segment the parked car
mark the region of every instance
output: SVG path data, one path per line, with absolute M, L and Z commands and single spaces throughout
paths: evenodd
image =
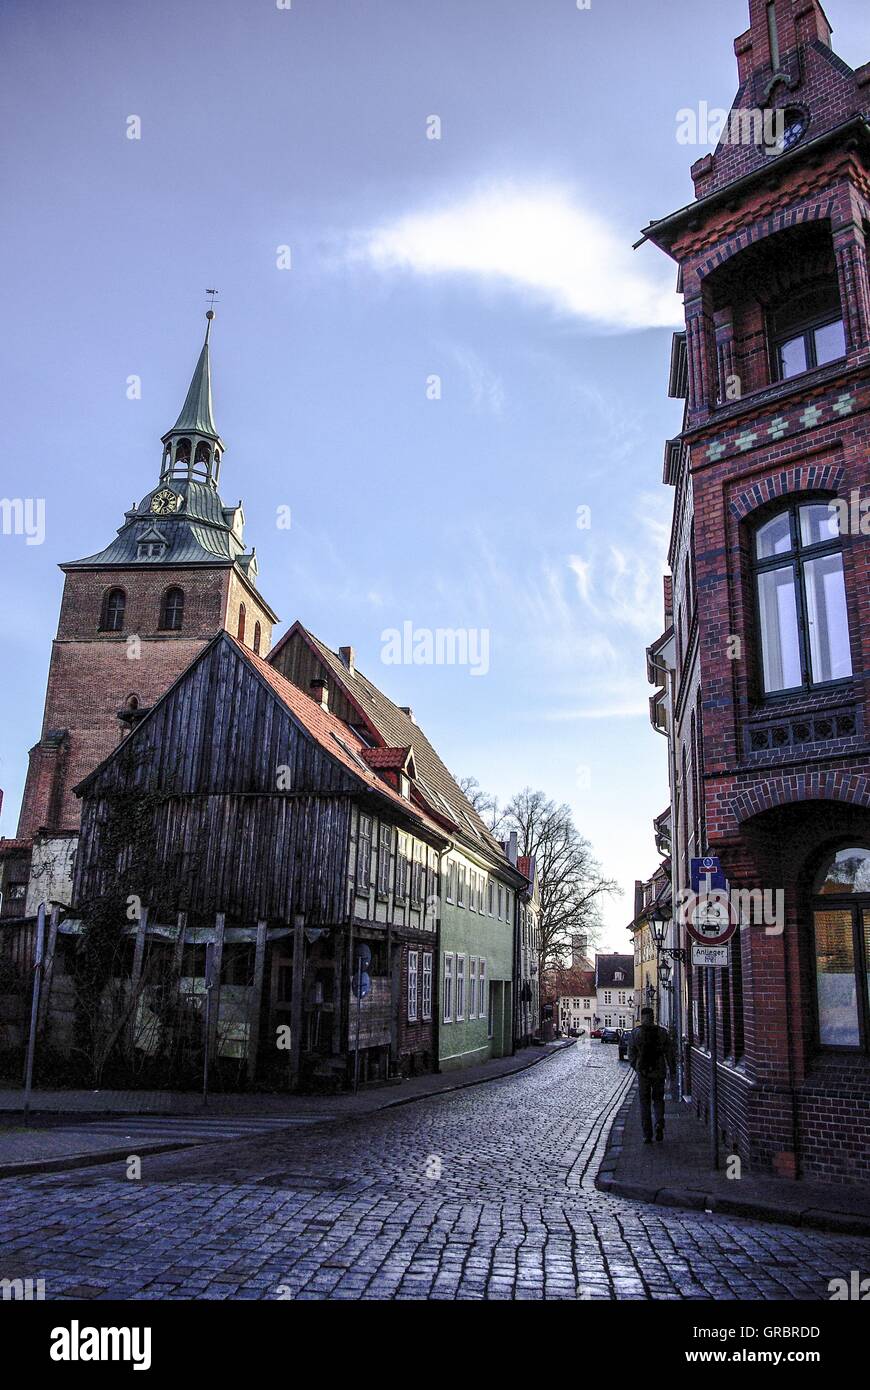
M 596 1039 L 600 1039 L 602 1035 L 602 1029 L 595 1029 L 590 1032 L 590 1037 Z
M 619 1032 L 617 1028 L 605 1028 L 601 1030 L 600 1036 L 602 1043 L 610 1043 L 617 1044 L 619 1041 Z

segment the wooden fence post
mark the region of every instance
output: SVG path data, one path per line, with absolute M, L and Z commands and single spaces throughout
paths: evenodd
M 257 924 L 253 988 L 249 1013 L 249 1025 L 247 1067 L 247 1076 L 250 1083 L 255 1081 L 259 1047 L 261 1016 L 267 934 L 267 922 L 260 920 Z

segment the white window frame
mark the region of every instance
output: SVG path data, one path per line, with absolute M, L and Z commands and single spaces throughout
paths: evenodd
M 498 909 L 497 914 L 498 920 L 503 920 L 504 892 L 503 885 L 499 884 L 498 887 Z
M 415 950 L 408 950 L 408 985 L 407 1016 L 408 1022 L 419 1022 L 419 952 Z
M 495 884 L 493 880 L 489 880 L 488 887 L 488 914 L 490 917 L 494 917 L 495 905 Z
M 463 863 L 458 866 L 457 881 L 457 907 L 465 907 L 466 880 L 467 874 L 466 867 Z
M 468 1014 L 469 1020 L 477 1018 L 477 992 L 478 970 L 478 957 L 473 956 L 469 958 L 469 981 Z
M 457 864 L 455 860 L 448 859 L 446 879 L 445 880 L 445 898 L 447 902 L 454 902 L 456 895 L 457 871 Z
M 432 1021 L 433 952 L 423 950 L 422 958 L 421 1020 L 425 1022 Z
M 382 895 L 388 895 L 390 886 L 390 869 L 393 846 L 393 826 L 382 822 L 380 828 L 377 876 L 377 892 Z
M 480 958 L 478 968 L 478 1018 L 486 1018 L 488 1015 L 488 996 L 487 963 L 486 958 Z
M 368 892 L 371 887 L 372 816 L 361 814 L 359 820 L 357 843 L 356 888 L 362 892 Z M 367 834 L 363 833 L 363 826 L 367 827 Z
M 455 1021 L 460 1022 L 465 1021 L 467 970 L 467 956 L 463 953 L 456 954 L 455 1013 Z
M 454 956 L 452 952 L 444 953 L 443 964 L 442 1018 L 445 1024 L 453 1022 L 454 992 L 454 981 L 455 977 L 454 964 Z
M 477 882 L 477 877 L 476 870 L 469 870 L 469 898 L 468 905 L 470 911 L 475 912 L 476 908 Z

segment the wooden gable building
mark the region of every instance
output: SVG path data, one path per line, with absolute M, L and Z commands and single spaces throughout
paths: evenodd
M 354 1076 L 357 1049 L 363 1081 L 436 1066 L 435 998 L 440 858 L 449 834 L 433 812 L 401 792 L 414 767 L 411 749 L 373 749 L 344 721 L 331 712 L 323 680 L 304 692 L 224 632 L 207 646 L 119 747 L 75 788 L 82 801 L 81 834 L 75 874 L 73 914 L 86 923 L 96 904 L 117 903 L 119 932 L 130 914 L 134 980 L 143 980 L 148 955 L 164 952 L 164 966 L 151 973 L 165 996 L 167 977 L 198 982 L 188 996 L 208 997 L 212 1019 L 207 1043 L 232 1085 L 246 1072 L 249 1081 L 292 1086 L 343 1084 Z M 363 998 L 353 988 L 361 952 L 366 965 Z M 144 997 L 138 1012 L 157 1017 L 156 1006 Z M 172 1047 L 172 1038 L 156 1039 L 151 1029 L 148 1046 Z

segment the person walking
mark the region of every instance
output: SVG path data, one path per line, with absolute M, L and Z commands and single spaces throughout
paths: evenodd
M 661 1142 L 664 1137 L 664 1095 L 666 1075 L 673 1074 L 675 1067 L 673 1048 L 669 1031 L 655 1023 L 653 1008 L 644 1006 L 641 1011 L 641 1022 L 632 1032 L 629 1048 L 629 1061 L 638 1076 L 643 1138 L 645 1144 L 652 1144 L 654 1116 L 656 1141 Z

